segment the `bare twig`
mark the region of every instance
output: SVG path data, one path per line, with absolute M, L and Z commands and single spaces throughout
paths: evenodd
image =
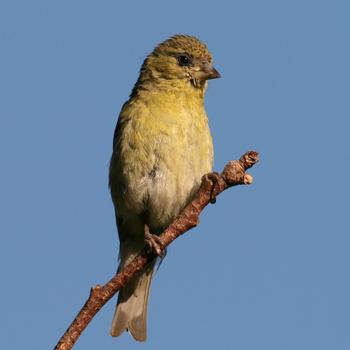
M 199 221 L 198 216 L 207 204 L 214 201 L 216 196 L 226 189 L 233 186 L 243 184 L 251 184 L 253 180 L 252 176 L 244 172 L 254 165 L 258 160 L 258 152 L 250 151 L 244 154 L 238 161 L 230 161 L 225 167 L 221 174 L 213 173 L 203 176 L 202 183 L 200 188 L 196 196 L 173 222 L 160 236 L 163 247 L 167 246 L 178 237 L 192 228 L 198 225 Z M 92 288 L 88 299 L 65 333 L 55 347 L 55 350 L 67 350 L 71 349 L 83 331 L 98 311 L 102 308 L 104 304 L 114 296 L 118 290 L 127 284 L 134 274 L 141 270 L 151 261 L 155 258 L 154 254 L 144 249 L 135 259 L 103 286 L 98 285 Z

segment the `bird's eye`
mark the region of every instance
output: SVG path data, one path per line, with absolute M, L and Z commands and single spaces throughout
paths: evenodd
M 182 55 L 178 56 L 178 61 L 181 66 L 188 66 L 191 62 L 190 58 L 186 55 Z

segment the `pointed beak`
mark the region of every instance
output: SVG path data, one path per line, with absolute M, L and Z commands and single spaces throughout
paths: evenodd
M 221 77 L 220 73 L 208 62 L 207 61 L 203 61 L 199 63 L 198 63 L 195 68 L 195 72 L 193 74 L 195 78 L 203 81 L 206 80 L 212 79 L 216 79 Z
M 211 66 L 209 70 L 207 72 L 207 77 L 208 81 L 210 79 L 214 79 L 221 78 L 221 76 L 219 72 L 212 66 Z

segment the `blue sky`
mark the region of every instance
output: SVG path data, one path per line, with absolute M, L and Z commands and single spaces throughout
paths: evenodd
M 214 2 L 162 1 L 19 1 L 13 0 L 0 3 L 0 154 L 1 164 L 0 199 L 1 221 L 0 271 L 2 279 L 0 327 L 2 347 L 8 349 L 51 349 L 86 300 L 90 286 L 107 281 L 116 269 L 118 245 L 112 205 L 107 186 L 107 175 L 114 128 L 121 105 L 128 97 L 143 59 L 155 45 L 175 33 L 193 34 L 206 42 L 214 56 L 216 68 L 222 73 L 222 79 L 209 82 L 206 104 L 215 145 L 215 170 L 220 171 L 226 162 L 239 156 L 249 148 L 261 152 L 261 162 L 251 172 L 256 180 L 252 186 L 234 188 L 226 192 L 202 214 L 200 226 L 174 243 L 153 282 L 150 305 L 148 343 L 139 345 L 126 334 L 114 340 L 108 334 L 116 300 L 108 303 L 92 322 L 77 343 L 74 349 L 210 349 L 271 350 L 350 349 L 349 211 L 350 23 L 350 3 L 346 1 L 219 1 Z

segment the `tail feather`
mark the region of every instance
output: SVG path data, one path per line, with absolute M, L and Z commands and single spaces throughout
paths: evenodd
M 146 341 L 147 333 L 147 312 L 148 300 L 150 288 L 154 265 L 153 263 L 149 266 L 132 280 L 124 287 L 120 290 L 116 308 L 110 332 L 111 336 L 116 337 L 120 335 L 125 331 L 129 331 L 135 340 L 140 341 Z

